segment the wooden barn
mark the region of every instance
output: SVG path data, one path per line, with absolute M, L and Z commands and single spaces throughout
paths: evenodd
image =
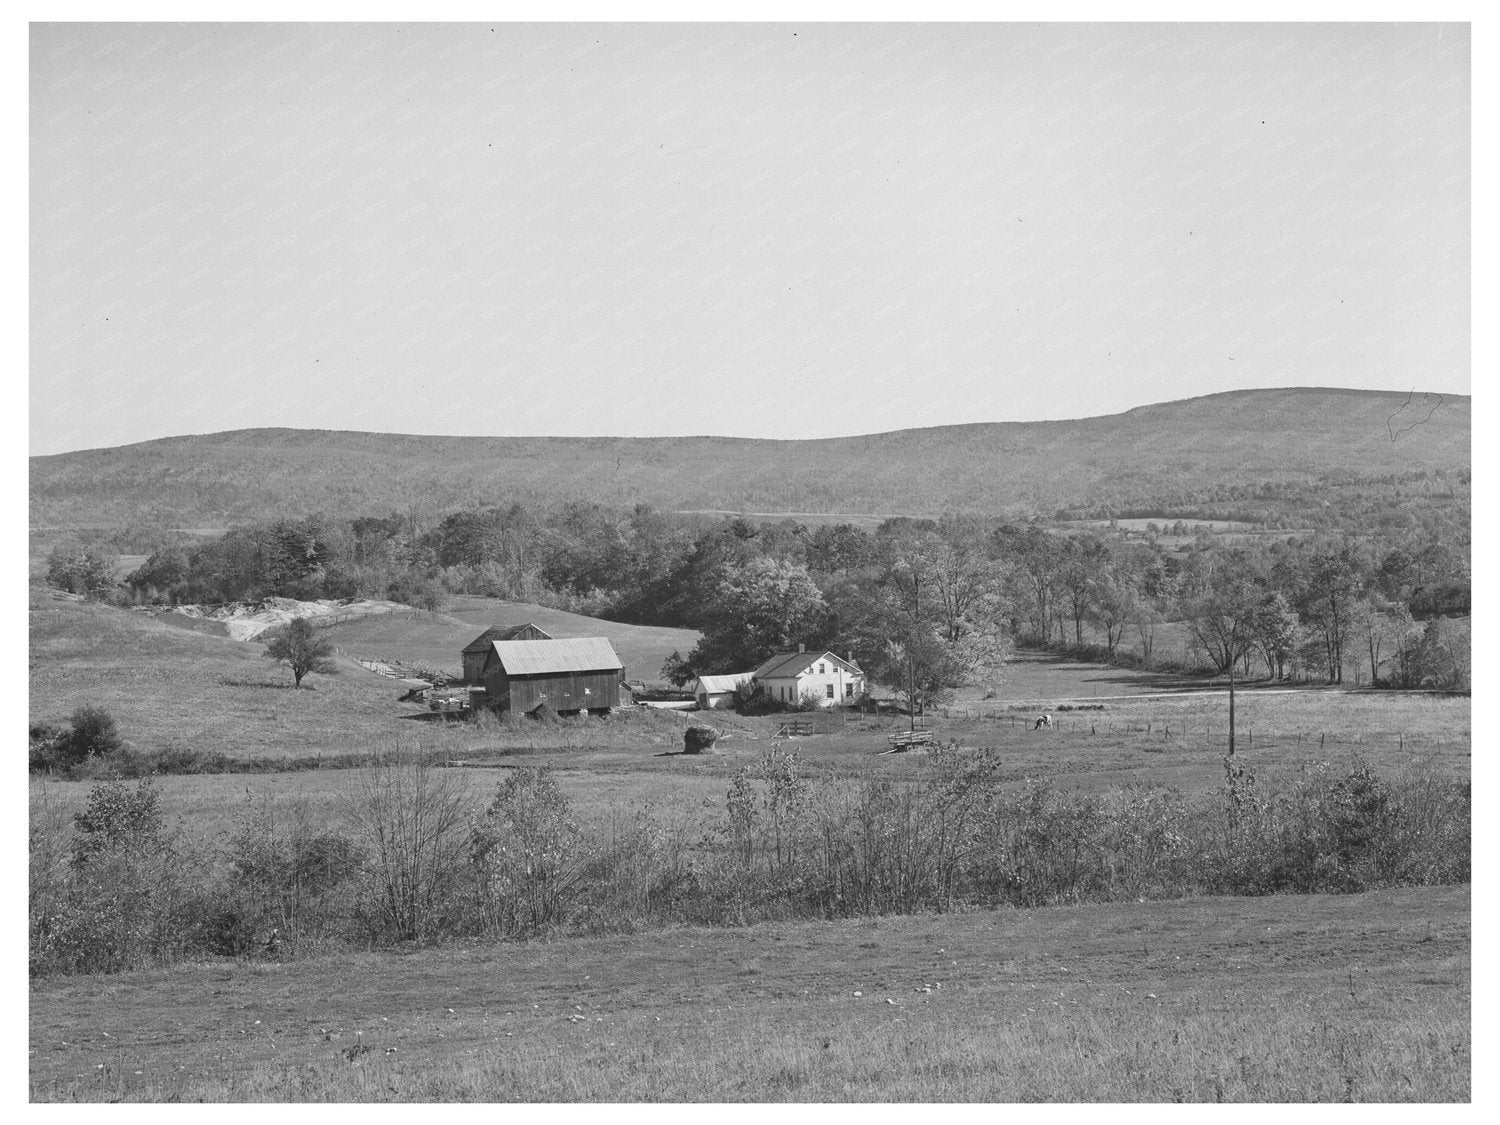
M 602 713 L 619 706 L 623 666 L 607 638 L 582 638 L 491 641 L 481 670 L 487 707 L 525 714 L 544 704 L 557 713 L 584 711 Z
M 496 625 L 489 628 L 462 649 L 463 682 L 474 686 L 482 683 L 483 669 L 490 652 L 490 644 L 494 641 L 533 640 L 548 640 L 553 638 L 534 624 L 527 623 L 519 625 Z

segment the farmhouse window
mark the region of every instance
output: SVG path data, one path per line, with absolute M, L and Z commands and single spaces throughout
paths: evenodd
M 825 674 L 826 669 L 824 664 L 820 663 L 818 666 L 818 674 Z
M 833 684 L 826 684 L 826 697 L 829 699 L 833 699 L 835 695 L 835 689 Z
M 852 698 L 854 693 L 854 685 L 851 683 L 845 683 L 845 699 Z

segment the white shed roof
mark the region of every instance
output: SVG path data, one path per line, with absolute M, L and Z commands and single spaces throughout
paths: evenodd
M 753 677 L 753 673 L 746 672 L 738 674 L 698 676 L 693 694 L 709 693 L 710 694 L 732 692 L 739 686 L 750 681 Z

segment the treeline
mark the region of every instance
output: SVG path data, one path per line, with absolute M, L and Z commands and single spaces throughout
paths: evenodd
M 1314 531 L 1365 534 L 1399 531 L 1423 532 L 1434 537 L 1464 536 L 1470 521 L 1472 478 L 1470 470 L 1437 468 L 1402 472 L 1329 474 L 1318 480 L 1205 481 L 1194 486 L 1163 491 L 1147 505 L 1138 501 L 1108 502 L 1099 497 L 1086 504 L 1065 506 L 1055 513 L 1058 520 L 1149 519 L 1169 526 L 1177 522 L 1233 521 L 1246 523 L 1261 530 Z
M 347 519 L 312 517 L 235 528 L 217 540 L 161 547 L 119 585 L 97 548 L 59 548 L 49 559 L 49 581 L 82 593 L 129 602 L 215 603 L 265 598 L 388 598 L 436 611 L 452 593 L 539 603 L 611 620 L 700 630 L 704 638 L 692 652 L 675 654 L 660 673 L 670 681 L 751 670 L 772 653 L 803 645 L 850 655 L 875 679 L 922 704 L 958 687 L 996 680 L 1014 643 L 1054 647 L 1092 659 L 1156 666 L 1172 663 L 1284 679 L 1358 680 L 1406 687 L 1463 688 L 1469 675 L 1466 623 L 1471 591 L 1467 528 L 1443 539 L 1414 534 L 1261 537 L 1248 542 L 1205 534 L 1175 550 L 1151 538 L 982 518 L 888 519 L 871 531 L 848 523 L 822 526 L 662 513 L 643 505 L 624 512 L 585 502 L 538 510 L 514 503 L 454 512 L 425 528 L 411 514 Z M 1157 645 L 1169 628 L 1177 639 L 1170 654 Z
M 1471 786 L 1415 768 L 1388 780 L 1361 766 L 1306 770 L 1284 785 L 1227 766 L 1221 791 L 1195 803 L 1173 790 L 1133 787 L 1099 795 L 1006 785 L 992 751 L 936 752 L 915 780 L 807 778 L 796 753 L 774 746 L 733 780 L 710 820 L 691 826 L 647 807 L 617 814 L 606 825 L 583 826 L 547 770 L 516 769 L 478 809 L 456 772 L 435 768 L 412 751 L 391 753 L 359 777 L 332 823 L 287 798 L 248 797 L 233 829 L 221 839 L 189 842 L 168 826 L 150 782 L 96 784 L 83 811 L 69 818 L 42 802 L 30 815 L 30 970 L 34 974 L 110 972 L 208 956 L 284 957 L 351 946 L 629 931 L 672 924 L 737 925 L 771 919 L 821 919 L 1012 906 L 1027 907 L 1218 894 L 1343 893 L 1385 887 L 1463 883 L 1470 881 Z

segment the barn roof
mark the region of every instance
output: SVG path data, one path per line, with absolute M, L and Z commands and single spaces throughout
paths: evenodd
M 517 625 L 498 625 L 492 626 L 462 649 L 463 653 L 487 651 L 489 644 L 495 641 L 506 641 L 513 640 L 523 631 L 531 629 L 545 636 L 549 635 L 531 622 Z
M 621 670 L 623 666 L 608 639 L 600 637 L 563 639 L 492 641 L 493 649 L 507 675 L 520 675 L 609 670 Z
M 697 677 L 697 690 L 694 694 L 705 693 L 721 693 L 734 691 L 739 685 L 749 682 L 753 677 L 753 673 L 746 673 L 723 675 L 706 675 Z
M 762 664 L 752 675 L 757 679 L 795 677 L 813 664 L 822 661 L 830 661 L 842 666 L 849 671 L 862 674 L 862 670 L 851 661 L 840 657 L 830 651 L 812 651 L 777 653 Z

